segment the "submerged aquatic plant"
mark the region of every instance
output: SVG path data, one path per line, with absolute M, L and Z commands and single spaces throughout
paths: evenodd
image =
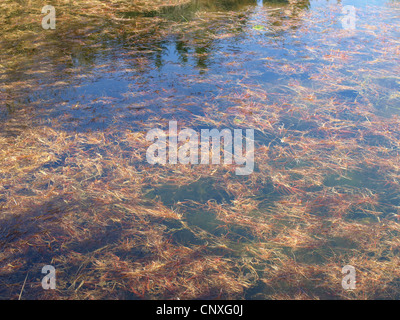
M 57 29 L 40 30 L 41 1 L 20 2 L 4 0 L 0 5 L 0 97 L 0 297 L 6 299 L 196 299 L 200 298 L 247 299 L 367 299 L 398 298 L 400 178 L 399 170 L 400 122 L 396 109 L 399 86 L 399 24 L 391 18 L 400 8 L 396 2 L 373 7 L 374 16 L 368 6 L 359 10 L 363 22 L 354 35 L 335 26 L 341 12 L 339 5 L 316 2 L 310 10 L 307 1 L 268 2 L 255 7 L 256 1 L 82 1 L 57 1 Z M 255 170 L 250 176 L 238 177 L 232 165 L 151 165 L 146 162 L 147 132 L 154 128 L 166 128 L 171 118 L 188 128 L 250 128 L 255 130 Z M 57 268 L 57 290 L 44 291 L 40 284 L 41 268 L 49 263 Z M 357 290 L 345 291 L 340 287 L 342 266 L 351 264 L 357 268 Z

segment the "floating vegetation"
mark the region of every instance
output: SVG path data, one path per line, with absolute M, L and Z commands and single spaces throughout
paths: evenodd
M 345 31 L 341 26 L 341 1 L 274 1 L 204 0 L 110 1 L 56 0 L 57 29 L 44 31 L 41 26 L 43 1 L 1 1 L 0 8 L 0 299 L 399 299 L 400 227 L 400 120 L 399 116 L 400 78 L 400 2 L 380 0 L 359 4 L 357 29 Z M 150 165 L 146 160 L 147 132 L 155 128 L 166 129 L 170 120 L 175 120 L 180 128 L 255 129 L 255 169 L 249 176 L 235 176 L 235 167 L 229 164 L 180 164 Z M 40 273 L 44 265 L 53 265 L 57 271 L 57 290 L 42 290 Z M 342 288 L 342 267 L 349 264 L 357 269 L 357 289 L 348 291 Z

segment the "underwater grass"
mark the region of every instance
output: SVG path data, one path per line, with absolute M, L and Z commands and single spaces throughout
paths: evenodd
M 0 133 L 0 298 L 17 300 L 26 279 L 21 299 L 394 299 L 398 299 L 399 227 L 399 116 L 388 117 L 379 107 L 382 101 L 393 102 L 399 65 L 395 25 L 387 26 L 386 39 L 369 27 L 359 30 L 362 40 L 358 48 L 334 49 L 334 39 L 347 39 L 348 34 L 329 25 L 333 18 L 325 12 L 340 12 L 336 6 L 308 11 L 292 4 L 267 7 L 255 16 L 268 22 L 263 30 L 254 29 L 251 11 L 235 12 L 229 10 L 197 11 L 190 20 L 169 20 L 161 14 L 151 18 L 141 14 L 133 20 L 121 17 L 120 12 L 153 12 L 163 6 L 182 5 L 188 2 L 57 1 L 62 8 L 57 32 L 50 36 L 37 32 L 36 20 L 41 14 L 36 2 L 1 2 L 1 11 L 7 18 L 1 33 L 2 105 L 4 112 Z M 93 64 L 104 54 L 96 70 L 112 75 L 122 69 L 134 79 L 137 71 L 151 69 L 158 41 L 169 37 L 179 37 L 187 48 L 181 58 L 193 59 L 198 73 L 182 82 L 217 87 L 219 91 L 212 96 L 181 93 L 173 88 L 156 86 L 157 92 L 129 91 L 126 96 L 139 96 L 138 101 L 126 108 L 117 105 L 111 97 L 100 96 L 95 98 L 113 111 L 112 121 L 102 130 L 82 130 L 82 119 L 73 113 L 93 109 L 93 105 L 43 98 L 29 102 L 29 93 L 76 86 L 95 75 Z M 256 131 L 256 171 L 248 177 L 235 177 L 233 165 L 193 166 L 182 165 L 150 166 L 145 160 L 147 147 L 146 132 L 156 127 L 166 128 L 169 117 L 178 117 L 181 113 L 190 114 L 179 122 L 181 127 L 252 128 Z M 212 43 L 231 40 L 241 44 L 253 41 L 291 53 L 292 48 L 282 49 L 279 41 L 263 36 L 262 32 L 286 33 L 290 36 L 307 35 L 307 58 L 293 61 L 252 53 L 244 56 L 210 50 Z M 245 68 L 250 56 L 286 81 L 275 86 L 256 79 L 258 70 Z M 40 286 L 41 266 L 53 264 L 57 270 L 57 291 L 44 291 Z M 341 267 L 349 264 L 357 267 L 357 290 L 345 291 L 341 288 Z M 108 53 L 124 37 L 135 44 L 120 54 L 133 65 L 113 64 Z M 231 73 L 224 76 L 214 72 L 207 60 L 220 53 Z M 377 40 L 373 48 L 375 54 L 367 63 L 357 58 L 370 50 L 365 41 L 371 38 Z M 64 37 L 66 47 L 56 46 L 60 36 Z M 182 98 L 185 103 L 176 107 L 174 98 Z M 307 82 L 298 80 L 307 72 Z M 243 30 L 250 36 L 241 39 Z M 63 108 L 61 113 L 51 113 L 58 108 Z M 206 0 L 202 9 L 211 6 Z M 195 112 L 199 104 L 202 112 Z

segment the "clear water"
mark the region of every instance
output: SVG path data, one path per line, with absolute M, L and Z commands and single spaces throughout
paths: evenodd
M 365 1 L 196 1 L 182 6 L 144 13 L 121 11 L 120 17 L 127 20 L 121 23 L 119 32 L 108 34 L 104 32 L 110 26 L 100 24 L 90 35 L 71 37 L 64 44 L 55 33 L 41 47 L 40 59 L 51 51 L 47 59 L 40 60 L 46 72 L 30 74 L 26 71 L 40 69 L 34 54 L 16 64 L 12 70 L 4 70 L 1 76 L 5 88 L 2 93 L 17 97 L 1 109 L 3 124 L 24 120 L 27 127 L 54 126 L 68 134 L 98 131 L 113 132 L 117 144 L 119 131 L 143 132 L 156 125 L 164 126 L 172 119 L 192 128 L 212 127 L 195 121 L 212 113 L 212 119 L 221 121 L 224 127 L 246 126 L 247 117 L 233 111 L 244 100 L 251 114 L 252 106 L 275 105 L 280 110 L 288 108 L 287 114 L 272 125 L 311 139 L 351 141 L 363 129 L 356 126 L 366 118 L 353 110 L 363 108 L 384 122 L 398 116 L 400 103 L 400 2 L 387 0 Z M 322 185 L 303 189 L 318 197 L 322 188 L 353 188 L 355 193 L 366 188 L 379 194 L 378 209 L 382 214 L 378 220 L 375 214 L 352 208 L 344 218 L 348 223 L 364 224 L 375 230 L 383 218 L 394 222 L 393 215 L 400 202 L 396 194 L 399 185 L 387 184 L 387 174 L 395 167 L 372 170 L 368 163 L 360 163 L 358 167 L 324 176 Z M 211 239 L 221 237 L 230 250 L 212 249 L 211 254 L 238 260 L 246 258 L 248 247 L 258 242 L 269 243 L 256 235 L 243 223 L 234 224 L 227 233 L 217 213 L 208 211 L 198 205 L 187 205 L 182 214 L 186 225 L 209 232 Z M 143 187 L 148 202 L 160 201 L 167 207 L 177 208 L 181 202 L 194 201 L 203 205 L 212 200 L 219 204 L 233 205 L 235 198 L 212 177 L 200 179 L 183 186 L 168 183 L 156 186 L 150 183 Z M 3 217 L 0 239 L 2 246 L 12 245 L 16 238 L 40 233 L 37 221 L 43 214 L 56 221 L 66 212 L 73 210 L 62 196 L 53 199 L 45 206 L 20 218 Z M 329 264 L 336 255 L 351 256 L 362 242 L 337 235 L 326 238 L 324 246 L 291 248 L 282 244 L 279 253 L 286 257 L 296 255 L 297 262 L 308 266 Z M 339 294 L 318 288 L 318 280 L 302 281 L 302 290 L 290 289 L 294 282 L 282 282 L 272 290 L 266 281 L 257 280 L 238 297 L 249 299 L 269 299 L 274 294 L 292 298 L 300 291 L 308 293 L 307 297 L 340 298 Z M 273 218 L 275 202 L 292 200 L 293 192 L 280 192 L 274 181 L 262 181 L 252 197 L 261 202 L 252 215 L 268 212 Z M 344 105 L 341 113 L 335 115 L 337 121 L 349 121 L 349 130 L 332 136 L 315 129 L 316 123 L 312 116 L 326 109 L 328 115 L 330 103 Z M 360 148 L 387 147 L 390 151 L 395 163 L 398 159 L 398 128 L 389 127 L 389 138 L 369 131 L 360 142 Z M 111 225 L 103 235 L 68 248 L 82 254 L 120 241 L 122 225 Z M 207 240 L 173 222 L 162 222 L 172 230 L 171 241 L 190 247 L 208 245 Z M 13 283 L 20 284 L 32 266 L 63 254 L 31 250 L 26 251 L 24 267 L 12 274 Z M 320 220 L 317 228 L 331 228 L 334 220 L 325 218 L 332 214 L 331 203 L 309 197 L 318 204 L 309 211 Z M 290 147 L 279 135 L 264 134 L 260 122 L 255 136 L 258 144 L 278 149 Z M 348 4 L 357 7 L 356 31 L 343 31 L 341 7 Z M 309 159 L 293 159 L 280 166 L 278 157 L 273 160 L 282 171 L 291 170 L 292 181 L 296 181 L 295 168 L 319 168 L 319 163 L 308 164 Z M 136 20 L 161 16 L 162 21 L 144 34 L 136 35 L 132 27 Z M 68 156 L 64 155 L 57 161 L 46 164 L 40 170 L 62 169 Z M 259 277 L 272 262 L 268 260 L 261 262 L 253 257 Z M 1 291 L 4 298 L 15 297 L 17 287 Z M 292 227 L 293 221 L 277 221 L 273 224 L 279 228 Z M 137 294 L 124 288 L 122 298 L 138 298 Z M 79 33 L 83 25 L 71 25 L 70 34 Z M 144 298 L 175 298 L 144 293 Z M 6 136 L 14 134 L 8 125 L 1 132 Z M 256 162 L 257 172 L 262 171 L 266 164 Z M 301 106 L 303 113 L 298 111 L 290 112 L 292 106 Z M 7 203 L 5 190 L 15 187 L 3 185 L 4 202 Z M 96 178 L 104 182 L 111 177 L 105 174 Z M 386 258 L 387 254 L 383 248 L 377 260 Z M 80 209 L 92 208 L 90 203 L 81 204 Z M 41 296 L 33 289 L 30 297 Z M 378 292 L 373 298 L 387 298 Z M 210 294 L 204 298 L 216 298 L 219 294 Z M 394 275 L 390 280 L 394 283 L 399 279 Z M 55 245 L 60 247 L 61 239 L 57 239 Z M 264 114 L 260 121 L 270 118 Z M 29 189 L 21 192 L 29 196 Z M 399 297 L 395 290 L 391 297 Z M 299 228 L 308 227 L 299 223 Z M 71 41 L 78 39 L 84 43 Z

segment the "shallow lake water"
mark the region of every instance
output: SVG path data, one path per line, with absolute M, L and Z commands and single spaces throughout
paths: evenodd
M 113 15 L 97 16 L 86 7 L 77 19 L 79 8 L 69 9 L 61 0 L 56 30 L 43 30 L 33 22 L 12 29 L 17 39 L 2 33 L 0 55 L 0 213 L 1 277 L 0 299 L 69 299 L 398 299 L 400 295 L 399 249 L 400 183 L 400 2 L 388 0 L 360 1 L 309 1 L 193 0 L 180 5 L 146 10 L 118 7 L 109 8 Z M 171 121 L 176 121 L 179 129 L 253 129 L 255 140 L 254 172 L 244 176 L 235 175 L 235 165 L 148 164 L 146 132 L 156 128 L 167 131 Z M 42 290 L 40 268 L 52 264 L 58 272 L 56 290 Z M 346 265 L 354 266 L 357 272 L 357 289 L 345 290 L 342 286 L 342 268 Z M 347 5 L 355 7 L 355 29 L 346 30 L 342 8 Z M 12 10 L 5 15 L 13 23 L 16 15 Z M 34 12 L 21 10 L 28 18 Z

